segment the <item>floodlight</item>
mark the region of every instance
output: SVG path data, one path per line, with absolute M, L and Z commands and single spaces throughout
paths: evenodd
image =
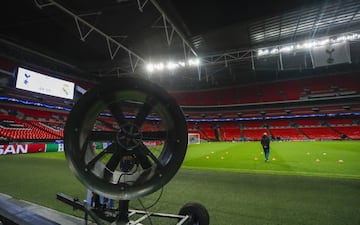
M 292 45 L 288 46 L 285 46 L 279 49 L 281 50 L 278 51 L 283 52 L 289 52 L 293 50 L 294 46 Z
M 277 54 L 283 52 L 289 52 L 296 49 L 297 50 L 306 50 L 317 47 L 324 46 L 324 45 L 338 43 L 348 41 L 353 41 L 359 39 L 360 39 L 360 34 L 354 33 L 352 34 L 346 34 L 339 36 L 334 36 L 329 38 L 319 39 L 308 40 L 303 42 L 286 45 L 284 45 L 273 47 L 258 49 L 257 51 L 257 55 L 259 56 L 263 56 L 271 54 Z
M 180 67 L 195 67 L 200 65 L 200 59 L 196 58 L 191 58 L 193 59 L 189 59 L 187 62 L 183 61 L 173 62 L 175 61 L 162 62 L 154 63 L 150 63 L 146 65 L 146 70 L 151 73 L 152 72 L 157 71 L 161 71 L 165 69 L 170 70 L 174 70 Z
M 317 45 L 321 45 L 320 46 L 328 44 L 330 41 L 330 39 L 325 39 L 320 41 L 319 42 L 318 40 Z
M 158 63 L 157 65 L 156 63 L 154 67 L 158 70 L 160 70 L 160 71 L 164 69 L 164 64 L 162 63 Z
M 302 48 L 312 48 L 314 46 L 314 42 L 313 41 L 309 41 L 304 43 L 303 42 Z
M 146 70 L 151 73 L 152 72 L 154 71 L 154 65 L 151 63 L 150 63 L 146 65 Z
M 197 58 L 193 59 L 189 59 L 188 62 L 189 66 L 196 66 L 200 64 L 200 60 Z
M 178 64 L 183 67 L 185 67 L 186 66 L 185 62 L 181 61 L 179 61 Z
M 179 66 L 180 65 L 173 62 L 169 61 L 166 65 L 166 68 L 170 70 L 173 70 L 178 68 Z
M 280 51 L 276 48 L 275 48 L 271 50 L 270 53 L 271 54 L 276 54 Z
M 356 34 L 353 34 L 347 35 L 347 40 L 352 40 L 359 39 L 360 37 L 360 35 L 355 33 Z
M 258 56 L 267 55 L 269 52 L 269 50 L 267 49 L 260 49 L 258 52 Z

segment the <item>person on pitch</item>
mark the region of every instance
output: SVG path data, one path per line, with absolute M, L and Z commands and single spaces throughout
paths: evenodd
M 268 162 L 270 153 L 270 139 L 267 134 L 266 132 L 265 132 L 262 137 L 261 140 L 261 144 L 264 151 L 265 158 L 265 162 Z

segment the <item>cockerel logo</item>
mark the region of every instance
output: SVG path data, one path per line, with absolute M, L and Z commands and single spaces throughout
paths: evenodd
M 31 76 L 31 75 L 25 73 L 24 75 L 25 77 L 24 83 L 26 86 L 29 82 L 28 78 L 29 79 Z

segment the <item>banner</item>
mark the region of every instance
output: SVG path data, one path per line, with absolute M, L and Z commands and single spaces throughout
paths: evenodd
M 15 144 L 13 145 L 0 145 L 0 155 L 15 154 L 21 154 L 32 153 L 45 152 L 46 145 L 44 144 Z
M 43 143 L 39 143 L 37 144 L 18 144 L 0 145 L 0 155 L 17 154 L 37 153 L 50 152 L 64 152 L 64 144 L 62 143 L 46 143 L 48 144 Z M 102 150 L 107 147 L 110 143 L 100 143 L 100 142 L 95 144 Z
M 58 144 L 46 144 L 46 152 L 58 152 L 58 148 L 59 148 Z
M 351 59 L 349 46 L 348 42 L 344 42 L 342 43 L 338 43 L 324 46 L 316 47 L 312 48 L 310 51 L 312 62 L 314 68 L 319 67 L 328 66 L 345 63 L 351 63 Z

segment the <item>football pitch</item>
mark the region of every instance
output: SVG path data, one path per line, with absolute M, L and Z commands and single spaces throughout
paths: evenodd
M 327 142 L 271 142 L 270 162 L 265 163 L 260 144 L 255 142 L 237 143 L 204 143 L 197 145 L 190 145 L 183 166 L 175 177 L 165 186 L 160 201 L 150 211 L 169 213 L 177 213 L 186 202 L 200 202 L 209 210 L 211 225 L 306 225 L 310 224 L 327 225 L 360 224 L 360 141 L 331 141 Z M 55 193 L 62 192 L 85 200 L 86 189 L 76 179 L 68 168 L 63 153 L 41 153 L 43 154 L 9 155 L 0 157 L 0 192 L 78 216 L 83 216 L 78 212 L 73 212 L 71 208 L 55 199 Z M 159 191 L 143 198 L 142 202 L 145 206 L 150 205 L 157 199 L 161 192 Z M 170 225 L 177 222 L 165 222 L 153 220 L 152 222 L 147 221 L 143 224 Z M 141 209 L 141 204 L 134 199 L 130 206 Z
M 273 142 L 272 141 L 269 162 L 264 164 L 264 156 L 263 151 L 259 142 L 247 142 L 243 143 L 233 142 L 223 142 L 217 143 L 211 142 L 198 145 L 190 145 L 183 167 L 210 170 L 257 173 L 275 174 L 296 175 L 322 176 L 337 177 L 360 178 L 360 168 L 359 163 L 360 157 L 360 141 L 329 141 L 325 142 Z

